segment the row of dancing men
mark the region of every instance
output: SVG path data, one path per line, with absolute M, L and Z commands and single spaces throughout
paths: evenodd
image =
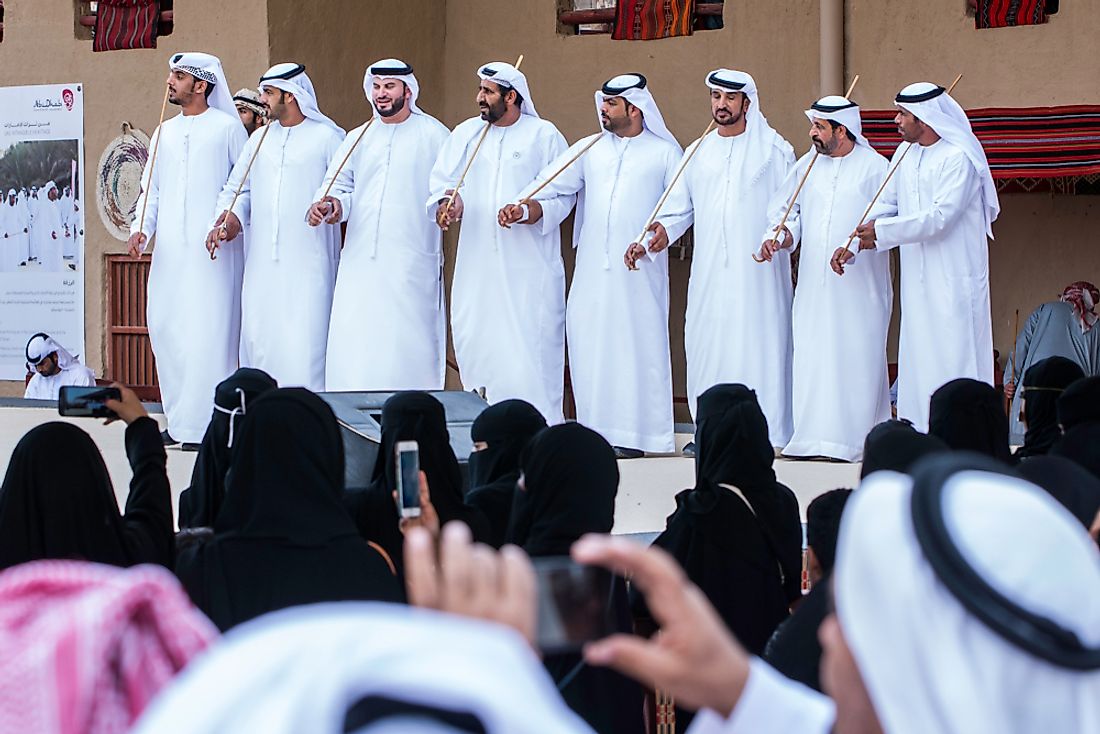
M 859 460 L 865 433 L 891 414 L 886 347 L 892 300 L 888 249 L 900 248 L 902 313 L 897 406 L 899 415 L 926 429 L 930 393 L 954 377 L 992 380 L 993 359 L 986 242 L 999 207 L 988 164 L 964 113 L 944 88 L 926 82 L 909 85 L 895 99 L 905 155 L 858 231 L 861 216 L 887 176 L 889 164 L 862 136 L 858 105 L 841 96 L 823 97 L 806 110 L 812 147 L 802 158 L 767 122 L 751 75 L 719 68 L 704 78 L 715 128 L 683 150 L 667 127 L 642 74 L 615 76 L 594 93 L 598 132 L 570 146 L 553 124 L 539 116 L 525 75 L 510 63 L 491 62 L 477 69 L 477 114 L 451 130 L 418 108 L 419 85 L 410 65 L 392 58 L 368 66 L 363 85 L 374 116 L 347 134 L 321 112 L 305 67 L 290 62 L 273 66 L 258 81 L 269 122 L 247 137 L 236 114 L 218 58 L 199 52 L 172 56 L 167 97 L 183 111 L 157 128 L 129 245 L 136 256 L 157 236 L 149 283 L 148 322 L 171 440 L 198 443 L 208 422 L 214 386 L 239 365 L 262 368 L 283 384 L 327 391 L 441 389 L 445 382 L 446 322 L 441 231 L 460 224 L 449 315 L 457 363 L 465 389 L 483 389 L 490 402 L 521 397 L 552 422 L 561 422 L 566 344 L 578 420 L 598 431 L 625 456 L 674 451 L 673 399 L 668 324 L 668 245 L 695 226 L 685 328 L 688 404 L 714 383 L 741 382 L 755 389 L 767 417 L 772 444 L 787 455 Z M 576 269 L 567 296 L 559 227 L 575 208 Z M 791 252 L 801 246 L 798 289 L 792 287 Z
M 0 189 L 0 272 L 16 272 L 26 268 L 37 268 L 46 272 L 60 272 L 66 267 L 75 270 L 79 257 L 80 243 L 83 233 L 80 210 L 69 186 L 59 189 L 54 181 L 47 181 L 41 190 L 34 186 L 18 190 L 11 188 L 5 193 Z

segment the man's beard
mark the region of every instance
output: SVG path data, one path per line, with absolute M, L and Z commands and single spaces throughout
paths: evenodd
M 624 118 L 620 118 L 618 119 L 607 116 L 601 116 L 601 123 L 605 130 L 616 134 L 628 126 L 628 120 Z
M 734 113 L 727 110 L 721 110 L 720 112 L 725 112 L 728 117 L 724 122 L 718 119 L 719 112 L 714 113 L 712 116 L 716 124 L 723 126 L 727 126 L 739 124 L 743 116 L 743 112 L 738 113 Z
M 818 138 L 813 138 L 811 139 L 816 151 L 820 154 L 829 155 L 836 148 L 835 144 L 830 147 L 830 145 L 824 141 Z
M 482 109 L 480 116 L 482 120 L 493 123 L 501 119 L 504 115 L 507 109 L 506 103 L 501 99 L 497 104 L 487 104 L 486 108 Z
M 401 112 L 405 106 L 405 101 L 404 97 L 400 97 L 400 98 L 393 100 L 388 111 L 384 111 L 377 107 L 380 116 L 384 118 L 389 118 Z

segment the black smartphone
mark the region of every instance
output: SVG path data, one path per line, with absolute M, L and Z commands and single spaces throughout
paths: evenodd
M 61 386 L 60 391 L 58 405 L 60 415 L 71 417 L 89 417 L 118 418 L 117 414 L 105 406 L 105 400 L 121 400 L 120 389 L 113 387 L 87 386 Z
M 603 568 L 578 564 L 567 557 L 534 558 L 537 589 L 537 619 L 536 644 L 543 653 L 550 654 L 579 651 L 584 643 L 608 636 L 615 631 L 613 610 L 611 606 L 613 575 Z

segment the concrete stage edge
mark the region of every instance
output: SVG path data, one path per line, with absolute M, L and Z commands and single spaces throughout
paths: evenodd
M 694 462 L 676 455 L 619 461 L 621 479 L 615 517 L 614 533 L 652 533 L 663 529 L 665 519 L 675 508 L 674 494 L 694 483 Z M 21 401 L 4 400 L 0 405 L 0 466 L 6 467 L 15 445 L 28 430 L 42 423 L 59 420 L 78 425 L 91 435 L 99 447 L 110 473 L 120 507 L 124 505 L 132 474 L 125 456 L 123 440 L 125 426 L 121 423 L 105 426 L 98 420 L 60 418 L 53 407 L 46 403 L 41 407 L 22 407 Z M 804 519 L 806 507 L 813 498 L 826 491 L 840 487 L 856 487 L 859 476 L 859 465 L 816 461 L 798 461 L 779 459 L 774 463 L 778 479 L 795 490 Z M 196 454 L 168 448 L 168 470 L 175 512 L 180 492 L 188 486 Z M 680 448 L 691 438 L 686 434 L 677 434 L 677 444 Z M 151 416 L 164 426 L 164 415 L 152 412 Z

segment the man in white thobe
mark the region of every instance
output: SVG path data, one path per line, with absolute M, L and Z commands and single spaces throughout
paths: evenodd
M 2 233 L 6 250 L 10 248 L 8 252 L 9 261 L 12 265 L 11 270 L 21 267 L 26 267 L 30 256 L 29 242 L 31 218 L 24 194 L 17 193 L 15 189 L 10 189 L 4 209 L 4 228 Z
M 458 125 L 444 144 L 431 173 L 427 211 L 443 229 L 462 219 L 452 292 L 451 312 L 454 347 L 463 385 L 467 389 L 484 389 L 491 404 L 515 397 L 533 404 L 551 425 L 563 421 L 565 276 L 558 223 L 574 205 L 570 197 L 560 197 L 542 207 L 545 220 L 536 226 L 505 229 L 497 225 L 498 211 L 551 161 L 567 148 L 565 139 L 553 124 L 538 117 L 525 76 L 511 64 L 495 61 L 480 68 L 477 101 L 481 114 Z M 446 206 L 450 194 L 472 158 L 461 192 L 455 195 L 453 206 Z
M 800 260 L 792 313 L 793 355 L 792 409 L 794 434 L 782 453 L 789 456 L 806 457 L 822 456 L 847 461 L 859 461 L 867 432 L 891 416 L 886 347 L 892 301 L 889 253 L 869 252 L 851 264 L 845 279 L 837 279 L 830 269 L 831 256 L 856 225 L 886 174 L 887 161 L 863 138 L 859 106 L 840 95 L 818 99 L 807 112 L 813 148 L 799 160 L 773 198 L 768 217 L 770 228 L 763 234 L 762 259 L 772 260 L 777 252 L 800 242 Z M 779 236 L 776 231 L 806 170 L 810 171 Z
M 901 323 L 898 376 L 898 416 L 912 421 L 918 430 L 927 431 L 930 395 L 943 384 L 957 378 L 971 378 L 993 384 L 993 359 L 987 237 L 992 237 L 991 225 L 999 213 L 999 201 L 983 148 L 974 135 L 965 113 L 943 88 L 923 81 L 904 88 L 895 99 L 899 112 L 895 119 L 905 143 L 893 155 L 897 169 L 858 232 L 860 250 L 901 248 Z M 838 249 L 833 258 L 835 270 L 842 274 L 853 253 Z
M 568 297 L 566 322 L 571 374 L 578 421 L 602 434 L 621 458 L 638 457 L 644 452 L 665 453 L 675 450 L 671 364 L 668 329 L 668 250 L 650 254 L 633 272 L 622 266 L 619 247 L 639 234 L 666 187 L 671 183 L 683 151 L 667 128 L 642 74 L 627 74 L 612 78 L 596 94 L 596 110 L 603 129 L 597 136 L 601 139 L 528 202 L 525 197 L 592 142 L 592 137 L 583 138 L 550 163 L 517 198 L 534 211 L 524 214 L 521 206 L 511 205 L 500 212 L 502 225 L 538 225 L 546 202 L 580 193 L 575 228 L 576 265 Z
M 326 368 L 327 391 L 440 390 L 444 388 L 446 349 L 446 312 L 443 299 L 443 256 L 440 231 L 427 217 L 408 215 L 421 207 L 428 196 L 430 172 L 449 130 L 417 107 L 419 86 L 412 68 L 401 60 L 383 59 L 367 69 L 363 88 L 374 112 L 372 120 L 349 132 L 333 157 L 310 212 L 310 225 L 347 221 L 347 237 L 340 257 L 329 329 Z M 322 200 L 331 182 L 331 195 Z
M 270 374 L 282 386 L 302 386 L 314 391 L 324 391 L 327 340 L 332 298 L 340 252 L 339 224 L 308 225 L 306 216 L 329 163 L 346 134 L 318 109 L 314 88 L 303 65 L 283 62 L 270 68 L 260 80 L 261 95 L 271 120 L 251 135 L 217 200 L 217 218 L 206 242 L 214 253 L 220 242 L 231 241 L 240 233 L 242 221 L 248 223 L 248 248 L 242 289 L 241 366 L 258 368 Z M 239 187 L 241 193 L 233 205 L 234 195 Z
M 44 333 L 38 333 L 31 337 L 26 347 L 25 352 L 28 367 L 34 369 L 34 373 L 26 386 L 24 399 L 57 400 L 62 386 L 95 386 L 94 373 L 54 339 Z
M 59 200 L 60 193 L 54 181 L 49 181 L 39 192 L 38 204 L 31 232 L 32 238 L 36 243 L 35 251 L 39 270 L 46 272 L 60 272 L 63 268 L 63 253 L 65 229 L 62 219 L 62 212 Z
M 647 249 L 661 249 L 680 237 L 694 221 L 694 242 L 685 321 L 688 403 L 694 417 L 697 397 L 716 383 L 741 383 L 755 390 L 767 419 L 772 446 L 785 447 L 792 433 L 791 393 L 791 310 L 792 288 L 789 251 L 778 252 L 769 267 L 754 263 L 752 256 L 760 247 L 760 234 L 768 225 L 768 204 L 794 163 L 793 147 L 769 126 L 761 111 L 755 82 L 748 73 L 719 68 L 706 76 L 717 132 L 693 144 L 702 146 L 683 173 L 651 228 L 655 234 Z
M 141 181 L 148 187 L 136 204 L 129 242 L 130 255 L 139 257 L 155 233 L 157 237 L 148 282 L 147 321 L 168 428 L 163 436 L 167 443 L 183 442 L 188 448 L 201 442 L 212 412 L 214 388 L 236 369 L 239 344 L 242 256 L 238 247 L 224 247 L 216 261 L 211 260 L 203 246 L 216 198 L 247 139 L 236 115 L 219 59 L 206 53 L 173 54 L 169 62 L 169 101 L 181 108 L 182 113 L 165 121 L 154 134 L 153 146 L 162 135 L 151 177 L 148 162 Z

